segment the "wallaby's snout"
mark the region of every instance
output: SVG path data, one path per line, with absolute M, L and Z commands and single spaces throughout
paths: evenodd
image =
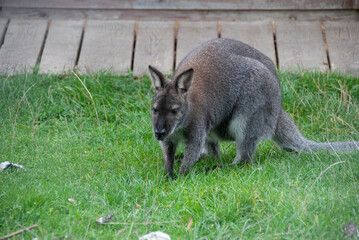
M 159 118 L 155 124 L 154 129 L 155 138 L 160 141 L 164 140 L 165 136 L 166 138 L 167 132 L 165 125 L 165 120 L 163 118 Z
M 155 135 L 156 139 L 160 141 L 164 140 L 166 134 L 166 130 L 164 128 L 161 130 L 155 130 Z

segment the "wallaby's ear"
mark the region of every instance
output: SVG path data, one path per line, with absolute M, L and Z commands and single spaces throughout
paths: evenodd
M 194 76 L 194 70 L 191 68 L 182 73 L 177 77 L 175 81 L 176 81 L 176 85 L 177 89 L 181 90 L 183 92 L 187 92 L 189 89 L 192 83 Z
M 152 87 L 156 90 L 157 90 L 164 87 L 165 83 L 165 78 L 161 72 L 153 66 L 149 65 L 148 69 L 149 71 L 150 76 L 152 83 Z

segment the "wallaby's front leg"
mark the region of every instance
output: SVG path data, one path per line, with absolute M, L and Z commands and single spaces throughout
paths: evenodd
M 189 139 L 188 140 L 187 145 L 184 151 L 184 157 L 182 162 L 180 171 L 180 175 L 184 175 L 188 173 L 194 164 L 200 158 L 201 152 L 205 145 L 205 134 L 203 133 L 197 132 L 196 134 L 192 134 L 191 138 Z
M 165 141 L 160 143 L 161 146 L 164 159 L 164 163 L 166 172 L 167 172 L 170 177 L 173 177 L 173 169 L 175 154 L 176 150 L 176 146 L 174 143 Z

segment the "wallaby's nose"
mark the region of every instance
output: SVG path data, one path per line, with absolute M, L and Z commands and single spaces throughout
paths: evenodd
M 155 131 L 155 135 L 156 139 L 161 140 L 163 140 L 166 132 L 167 131 L 163 128 L 162 130 L 157 130 Z

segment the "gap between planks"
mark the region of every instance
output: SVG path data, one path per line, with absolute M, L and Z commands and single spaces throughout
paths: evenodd
M 10 23 L 10 19 L 7 19 L 7 21 L 5 25 L 4 31 L 2 32 L 1 36 L 0 49 L 4 43 L 6 32 L 7 34 L 7 30 Z
M 277 45 L 276 32 L 276 25 L 274 20 L 272 20 L 272 27 L 273 41 L 275 54 L 275 58 L 276 62 L 275 63 L 277 67 L 278 70 L 279 68 L 279 64 L 278 49 Z
M 133 40 L 132 52 L 131 59 L 131 63 L 130 67 L 132 73 L 134 69 L 135 54 L 136 46 L 137 37 L 138 25 L 138 21 L 136 20 L 134 24 L 134 28 L 133 35 L 134 35 Z
M 81 53 L 83 41 L 86 28 L 87 24 L 87 20 L 84 20 L 84 21 L 81 34 L 79 43 L 79 47 L 78 48 L 75 62 L 74 67 L 75 69 L 78 65 Z
M 52 20 L 51 19 L 49 20 L 48 21 L 45 33 L 41 46 L 37 60 L 36 66 L 40 66 L 40 64 L 42 57 L 46 42 L 49 30 L 49 29 L 51 25 Z
M 320 27 L 322 32 L 322 36 L 325 50 L 327 58 L 328 66 L 330 71 L 332 70 L 330 58 L 328 45 L 327 40 L 325 29 L 325 27 L 323 21 L 320 22 Z

